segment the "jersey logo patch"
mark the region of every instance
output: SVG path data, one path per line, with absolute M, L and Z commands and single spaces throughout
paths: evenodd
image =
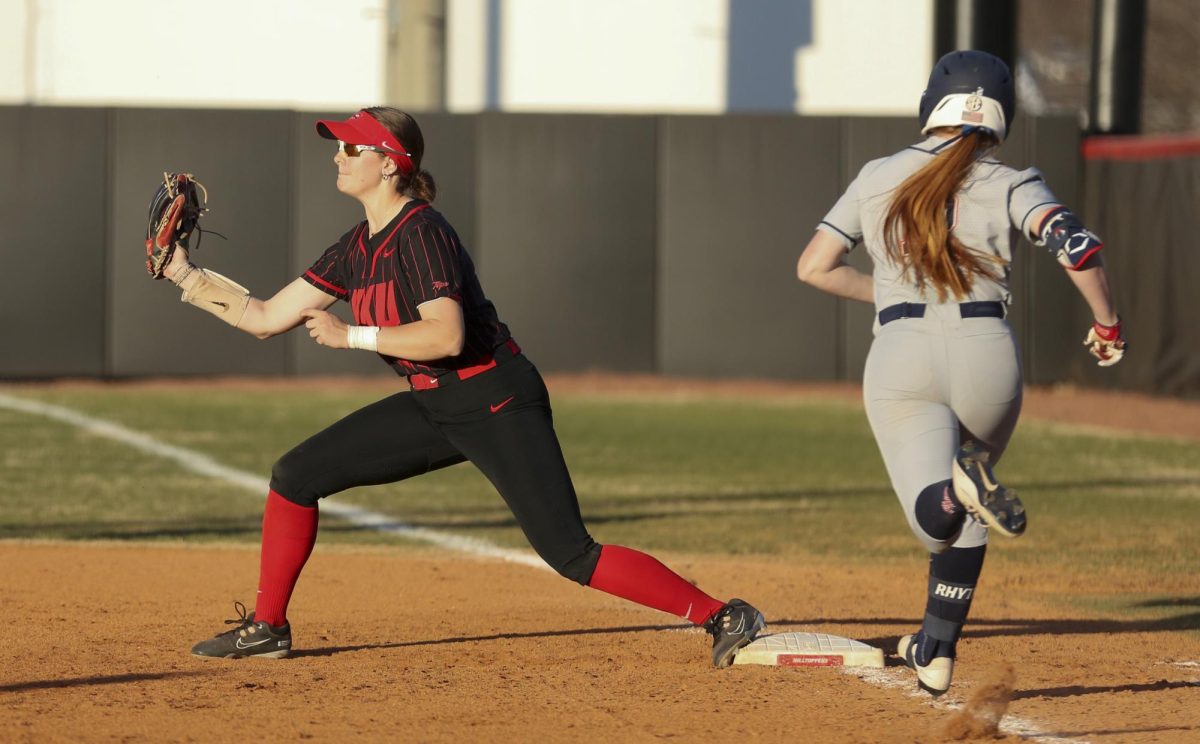
M 371 285 L 365 288 L 351 290 L 350 303 L 356 324 L 363 325 L 392 326 L 399 325 L 400 321 L 393 280 Z

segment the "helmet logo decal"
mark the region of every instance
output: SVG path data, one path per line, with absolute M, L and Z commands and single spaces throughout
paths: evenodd
M 982 124 L 984 116 L 980 112 L 983 106 L 983 87 L 978 87 L 975 92 L 967 97 L 963 104 L 964 109 L 961 115 L 962 121 L 974 124 Z
M 964 105 L 966 110 L 972 112 L 979 112 L 982 108 L 983 102 L 982 98 L 983 94 L 983 87 L 978 87 L 976 91 L 967 98 Z

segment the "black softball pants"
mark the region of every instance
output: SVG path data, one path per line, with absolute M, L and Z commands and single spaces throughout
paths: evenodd
M 583 524 L 576 495 L 554 430 L 548 392 L 535 366 L 520 354 L 483 373 L 441 388 L 395 394 L 354 412 L 292 449 L 274 465 L 270 488 L 298 506 L 314 507 L 320 498 L 354 487 L 395 482 L 468 460 L 475 464 L 501 494 L 535 551 L 557 572 L 585 586 L 590 580 L 601 550 Z

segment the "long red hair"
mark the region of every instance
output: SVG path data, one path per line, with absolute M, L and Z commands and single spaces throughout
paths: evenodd
M 977 276 L 998 279 L 1005 260 L 978 252 L 962 244 L 951 232 L 951 215 L 955 207 L 954 199 L 977 160 L 995 148 L 999 143 L 990 133 L 972 128 L 956 142 L 938 153 L 929 163 L 906 179 L 896 190 L 885 217 L 883 233 L 885 253 L 922 289 L 930 285 L 936 290 L 939 302 L 944 302 L 951 294 L 957 301 L 966 298 Z

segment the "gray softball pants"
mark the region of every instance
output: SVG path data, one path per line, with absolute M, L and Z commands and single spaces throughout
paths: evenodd
M 945 540 L 932 539 L 917 523 L 914 508 L 918 496 L 927 486 L 951 479 L 953 459 L 962 441 L 976 439 L 990 452 L 993 465 L 1003 453 L 1014 430 L 1021 408 L 1022 384 L 1020 355 L 1008 323 L 999 317 L 960 318 L 958 304 L 928 305 L 922 318 L 902 318 L 877 327 L 864 372 L 864 400 L 868 418 L 891 481 L 912 531 L 929 551 L 939 554 L 950 547 L 967 548 L 987 543 L 987 529 L 972 517 L 965 518 L 961 531 Z

